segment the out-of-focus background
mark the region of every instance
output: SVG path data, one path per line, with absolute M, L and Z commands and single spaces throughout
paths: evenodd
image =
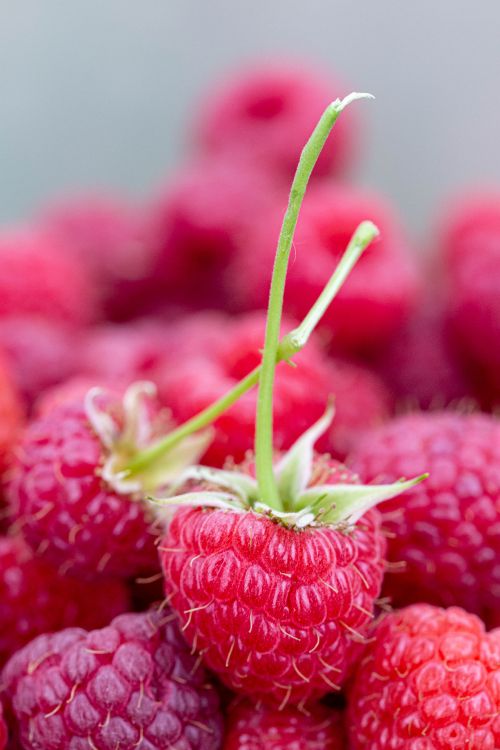
M 364 157 L 359 162 L 357 179 L 388 194 L 416 236 L 425 237 L 437 203 L 462 186 L 500 180 L 500 99 L 498 95 L 500 3 L 490 0 L 472 4 L 466 0 L 421 0 L 414 4 L 382 0 L 372 3 L 349 0 L 310 0 L 301 4 L 288 0 L 209 0 L 150 0 L 140 3 L 129 0 L 24 0 L 19 3 L 0 1 L 0 221 L 12 221 L 28 217 L 44 203 L 74 188 L 119 189 L 132 196 L 148 195 L 164 178 L 169 167 L 179 161 L 189 136 L 185 124 L 201 94 L 220 76 L 243 61 L 279 52 L 312 59 L 330 68 L 345 80 L 346 89 L 371 90 L 377 97 L 377 103 L 363 105 Z

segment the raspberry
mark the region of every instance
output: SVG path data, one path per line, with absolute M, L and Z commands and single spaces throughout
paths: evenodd
M 434 304 L 424 303 L 401 330 L 397 333 L 388 349 L 383 352 L 376 362 L 376 371 L 383 378 L 400 404 L 415 406 L 425 409 L 443 407 L 467 398 L 473 399 L 474 391 L 458 354 L 452 344 L 443 311 L 437 308 Z
M 298 252 L 289 270 L 285 298 L 285 312 L 302 320 L 322 290 L 358 225 L 369 215 L 380 229 L 380 238 L 366 250 L 321 321 L 321 328 L 335 350 L 351 354 L 377 353 L 391 339 L 412 309 L 417 289 L 417 278 L 413 260 L 391 209 L 378 196 L 345 186 L 327 183 L 312 186 L 305 199 L 295 234 L 294 245 Z M 269 216 L 257 225 L 245 248 L 228 270 L 231 284 L 243 308 L 262 308 L 266 305 L 268 290 L 267 280 L 272 269 L 276 231 L 282 216 L 280 211 L 270 210 Z
M 491 416 L 444 413 L 411 414 L 397 418 L 364 437 L 353 453 L 351 463 L 365 481 L 384 482 L 425 469 L 430 475 L 427 481 L 410 489 L 403 499 L 387 501 L 381 508 L 384 525 L 388 531 L 388 557 L 391 562 L 405 565 L 402 570 L 390 572 L 385 579 L 385 592 L 393 597 L 396 604 L 401 605 L 421 600 L 445 606 L 457 604 L 489 621 L 498 607 L 500 590 L 500 422 Z
M 28 407 L 31 407 L 36 399 L 41 393 L 72 376 L 76 370 L 77 359 L 74 349 L 74 337 L 72 332 L 58 322 L 34 316 L 17 316 L 0 319 L 0 346 L 5 352 L 16 384 Z
M 112 618 L 127 610 L 129 604 L 127 590 L 121 582 L 108 580 L 89 583 L 59 575 L 56 570 L 40 559 L 36 558 L 21 537 L 0 537 L 0 666 L 16 651 L 37 635 L 70 626 L 97 627 L 107 625 Z
M 106 450 L 90 423 L 83 403 L 78 401 L 59 405 L 51 412 L 36 419 L 29 425 L 21 442 L 8 489 L 8 497 L 12 513 L 21 522 L 27 540 L 35 549 L 40 547 L 45 558 L 71 574 L 88 577 L 104 574 L 124 578 L 153 570 L 157 567 L 157 558 L 151 526 L 152 518 L 149 509 L 138 493 L 120 494 L 103 479 L 101 474 L 106 458 Z M 119 420 L 123 417 L 113 399 L 111 407 Z
M 249 66 L 238 73 L 210 94 L 196 119 L 197 127 L 196 137 L 202 149 L 207 153 L 234 157 L 235 153 L 241 152 L 268 171 L 289 180 L 293 176 L 304 142 L 311 132 L 320 114 L 335 94 L 343 88 L 326 74 L 298 61 L 274 60 L 265 64 Z M 343 172 L 352 159 L 354 143 L 355 121 L 352 112 L 348 112 L 336 123 L 334 139 L 326 144 L 315 168 L 315 176 Z
M 295 705 L 317 699 L 342 685 L 359 651 L 359 641 L 372 617 L 374 602 L 379 593 L 383 571 L 384 540 L 379 531 L 379 514 L 371 509 L 349 532 L 341 526 L 309 527 L 301 530 L 286 527 L 252 510 L 241 513 L 197 507 L 178 509 L 159 548 L 165 576 L 166 594 L 181 623 L 184 636 L 203 656 L 204 662 L 232 689 L 275 706 Z M 316 459 L 311 484 L 355 483 L 357 478 L 338 463 Z
M 53 236 L 38 230 L 20 230 L 3 233 L 0 237 L 0 258 L 2 266 L 2 273 L 0 281 L 0 317 L 34 315 L 66 325 L 79 325 L 87 323 L 95 317 L 96 306 L 92 286 L 85 269 L 76 258 L 69 257 L 64 248 Z
M 278 711 L 265 707 L 257 707 L 249 702 L 236 702 L 229 709 L 223 750 L 260 750 L 264 747 L 269 750 L 341 750 L 345 747 L 341 714 L 321 705 L 316 705 L 310 708 L 307 713 L 302 713 L 296 709 L 290 708 Z
M 96 195 L 79 197 L 52 207 L 43 218 L 44 225 L 53 236 L 86 267 L 93 279 L 103 306 L 105 316 L 113 320 L 129 319 L 132 315 L 146 307 L 153 282 L 153 271 L 156 261 L 154 249 L 145 242 L 143 220 L 139 211 L 117 199 Z
M 88 632 L 72 627 L 52 635 L 41 635 L 16 654 L 5 667 L 2 677 L 6 697 L 14 714 L 16 734 L 26 750 L 77 750 L 92 747 L 104 750 L 164 750 L 175 747 L 184 750 L 219 750 L 222 731 L 217 694 L 196 659 L 189 654 L 171 618 L 152 613 L 118 615 L 107 628 Z
M 339 360 L 327 360 L 319 345 L 310 341 L 307 354 L 300 354 L 295 357 L 297 369 L 281 364 L 277 370 L 274 403 L 275 442 L 277 449 L 288 448 L 310 424 L 320 417 L 330 396 L 335 396 L 336 414 L 329 436 L 320 443 L 321 448 L 332 452 L 336 457 L 344 458 L 361 431 L 384 421 L 388 416 L 390 399 L 381 382 L 367 370 L 352 363 Z M 265 323 L 264 314 L 254 313 L 235 319 L 220 317 L 215 321 L 211 344 L 203 352 L 203 343 L 207 335 L 204 330 L 188 333 L 192 351 L 183 353 L 175 367 L 167 366 L 159 376 L 159 386 L 163 402 L 171 409 L 175 421 L 182 423 L 221 396 L 260 363 Z M 253 446 L 257 392 L 249 391 L 228 411 L 216 420 L 214 439 L 204 457 L 206 463 L 220 467 L 229 455 L 238 463 Z M 292 321 L 286 321 L 284 330 L 292 328 Z
M 23 424 L 23 412 L 19 397 L 11 377 L 11 373 L 3 356 L 0 353 L 0 477 L 11 462 L 14 445 L 21 431 Z
M 158 271 L 164 281 L 160 291 L 162 298 L 168 295 L 169 300 L 191 308 L 229 308 L 233 307 L 231 287 L 225 285 L 225 269 L 244 241 L 249 228 L 255 217 L 260 216 L 279 190 L 271 179 L 248 160 L 241 158 L 235 159 L 202 160 L 181 170 L 152 205 L 148 221 L 148 242 L 156 249 L 158 256 Z
M 3 709 L 1 701 L 0 703 L 0 750 L 4 750 L 7 746 L 7 728 L 3 716 Z
M 427 604 L 417 604 L 383 618 L 375 630 L 373 642 L 368 646 L 351 685 L 348 706 L 348 725 L 351 750 L 435 750 L 469 750 L 494 750 L 500 743 L 500 630 L 485 634 L 483 624 L 474 616 L 458 608 L 443 610 Z

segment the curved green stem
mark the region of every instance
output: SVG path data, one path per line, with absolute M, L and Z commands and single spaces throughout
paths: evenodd
M 312 171 L 327 139 L 339 115 L 348 104 L 357 99 L 372 96 L 367 94 L 353 93 L 341 101 L 337 100 L 328 106 L 302 151 L 291 189 L 288 206 L 284 217 L 278 242 L 270 289 L 265 341 L 260 379 L 256 419 L 255 447 L 256 473 L 259 490 L 263 502 L 277 510 L 283 510 L 282 504 L 273 470 L 273 391 L 275 370 L 279 347 L 279 339 L 285 283 L 290 253 L 299 213 Z

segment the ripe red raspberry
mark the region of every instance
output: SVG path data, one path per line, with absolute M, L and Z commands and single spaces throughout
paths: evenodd
M 319 442 L 319 447 L 342 459 L 352 447 L 360 432 L 383 422 L 389 414 L 390 397 L 376 376 L 362 367 L 343 360 L 328 360 L 316 341 L 311 340 L 308 345 L 308 351 L 295 357 L 296 369 L 283 364 L 277 368 L 274 401 L 275 444 L 278 450 L 288 448 L 309 426 L 323 414 L 328 397 L 335 397 L 336 415 L 328 435 Z M 168 364 L 159 376 L 159 386 L 163 402 L 171 409 L 175 422 L 182 423 L 220 397 L 260 363 L 266 317 L 259 312 L 234 319 L 221 317 L 215 321 L 211 344 L 203 350 L 206 332 L 194 330 L 189 336 L 191 351 L 185 352 L 174 368 Z M 230 455 L 238 463 L 253 446 L 257 392 L 253 390 L 244 395 L 233 407 L 216 420 L 214 438 L 204 457 L 204 462 L 220 467 Z M 293 323 L 287 321 L 282 330 L 291 329 Z
M 411 414 L 398 418 L 363 437 L 352 456 L 351 464 L 364 481 L 385 482 L 426 469 L 430 475 L 427 481 L 410 489 L 403 499 L 392 499 L 380 507 L 384 525 L 388 531 L 388 559 L 395 563 L 405 563 L 404 568 L 389 573 L 385 580 L 385 592 L 393 597 L 397 605 L 426 601 L 446 606 L 457 604 L 489 621 L 497 609 L 500 593 L 500 422 L 491 416 L 444 413 Z
M 500 630 L 486 634 L 479 619 L 458 608 L 443 610 L 427 604 L 417 604 L 383 618 L 375 630 L 373 642 L 367 647 L 364 658 L 359 664 L 350 692 L 348 704 L 348 727 L 350 746 L 352 750 L 459 750 L 495 750 L 500 744 Z
M 59 322 L 48 320 L 35 316 L 10 316 L 0 320 L 0 346 L 5 352 L 16 384 L 28 407 L 32 406 L 37 397 L 46 390 L 74 375 L 77 364 L 77 357 L 75 353 L 73 332 Z
M 13 451 L 15 445 L 23 426 L 23 412 L 18 393 L 14 385 L 6 359 L 0 353 L 0 477 L 9 465 L 12 459 Z
M 102 750 L 163 750 L 176 747 L 180 750 L 219 750 L 222 737 L 222 728 L 217 696 L 195 656 L 190 655 L 170 617 L 151 612 L 143 614 L 127 614 L 116 617 L 108 627 L 88 632 L 73 627 L 51 635 L 39 636 L 14 656 L 5 667 L 2 677 L 6 698 L 14 715 L 15 732 L 25 750 L 82 750 L 87 747 Z
M 327 750 L 344 750 L 345 744 L 342 717 L 340 713 L 321 705 L 314 705 L 306 713 L 290 707 L 280 711 L 266 707 L 256 707 L 252 702 L 235 702 L 228 710 L 223 750 L 260 750 L 264 747 L 268 750 Z
M 1 701 L 0 703 L 0 750 L 4 750 L 7 746 L 7 727 L 3 715 L 3 709 Z
M 155 570 L 157 563 L 151 512 L 141 493 L 132 491 L 119 492 L 101 477 L 109 451 L 90 422 L 88 410 L 81 401 L 60 404 L 51 412 L 36 419 L 29 425 L 19 447 L 7 493 L 13 516 L 21 522 L 26 538 L 33 548 L 40 548 L 47 560 L 78 576 L 94 577 L 102 574 L 124 578 Z M 117 430 L 121 428 L 125 417 L 119 403 L 112 399 L 104 406 Z
M 2 270 L 0 281 L 0 317 L 34 315 L 67 325 L 84 324 L 96 317 L 96 307 L 92 284 L 84 266 L 76 259 L 67 254 L 64 247 L 51 235 L 39 230 L 19 230 L 3 233 L 0 237 L 0 259 Z
M 211 91 L 196 119 L 197 139 L 202 149 L 210 154 L 234 156 L 234 152 L 242 152 L 263 168 L 287 179 L 292 177 L 303 146 L 323 110 L 343 88 L 327 74 L 298 61 L 276 60 L 250 66 L 240 71 L 217 89 Z M 334 137 L 326 144 L 315 168 L 314 177 L 343 172 L 352 160 L 355 141 L 356 117 L 349 111 L 336 123 Z
M 189 308 L 232 308 L 232 288 L 225 285 L 225 269 L 244 241 L 249 227 L 266 209 L 270 202 L 283 192 L 266 173 L 258 169 L 249 159 L 237 158 L 205 159 L 185 167 L 173 178 L 162 194 L 156 199 L 149 212 L 147 235 L 149 244 L 155 248 L 158 256 L 158 272 L 163 280 L 160 291 L 162 298 Z
M 408 245 L 389 206 L 378 196 L 339 184 L 323 183 L 311 187 L 305 199 L 298 222 L 294 243 L 297 253 L 289 268 L 285 297 L 285 312 L 302 320 L 329 279 L 357 226 L 369 216 L 380 229 L 380 237 L 365 252 L 322 319 L 321 328 L 336 350 L 356 354 L 377 352 L 389 341 L 411 311 L 417 290 L 417 279 L 414 262 L 408 250 Z M 244 308 L 264 308 L 267 302 L 268 280 L 272 267 L 277 234 L 282 212 L 280 206 L 257 225 L 245 248 L 228 270 L 231 285 Z
M 290 528 L 252 510 L 241 512 L 197 507 L 178 509 L 159 548 L 165 577 L 166 594 L 181 623 L 184 636 L 203 656 L 204 662 L 231 688 L 242 694 L 275 706 L 295 705 L 314 700 L 342 686 L 359 651 L 359 643 L 372 617 L 374 602 L 381 588 L 385 543 L 379 531 L 379 513 L 371 509 L 354 525 Z M 338 463 L 317 458 L 309 486 L 356 482 L 357 478 Z
M 443 311 L 437 308 L 435 304 L 424 303 L 415 313 L 407 323 L 395 336 L 388 349 L 384 350 L 375 363 L 376 371 L 383 379 L 400 405 L 418 406 L 423 409 L 444 407 L 464 399 L 474 400 L 474 390 L 459 356 L 451 342 Z
M 107 625 L 113 617 L 128 609 L 129 601 L 127 589 L 121 582 L 109 580 L 87 583 L 59 574 L 54 568 L 35 556 L 21 537 L 0 537 L 0 665 L 4 663 L 13 653 L 39 634 L 58 630 L 65 627 L 76 626 L 93 628 Z
M 156 260 L 154 249 L 146 243 L 143 234 L 143 220 L 138 210 L 123 201 L 99 195 L 79 197 L 52 207 L 43 218 L 44 225 L 57 240 L 87 268 L 93 279 L 103 306 L 105 316 L 113 320 L 127 319 L 147 305 L 150 288 L 153 284 L 153 270 Z

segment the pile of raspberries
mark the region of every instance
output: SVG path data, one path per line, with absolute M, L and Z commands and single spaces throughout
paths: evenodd
M 283 333 L 301 321 L 322 289 L 360 221 L 371 218 L 381 235 L 364 254 L 294 364 L 277 366 L 274 393 L 274 442 L 278 458 L 320 417 L 332 395 L 336 404 L 334 420 L 317 445 L 314 483 L 381 484 L 428 473 L 428 478 L 403 494 L 367 511 L 354 525 L 291 528 L 259 512 L 188 506 L 160 514 L 150 500 L 151 488 L 109 480 L 109 452 L 128 428 L 124 396 L 136 382 L 154 383 L 155 391 L 141 416 L 151 437 L 167 434 L 227 393 L 261 361 L 270 278 L 280 225 L 300 151 L 329 101 L 348 92 L 338 81 L 302 62 L 281 61 L 248 67 L 209 92 L 189 127 L 190 154 L 158 193 L 139 204 L 99 194 L 55 201 L 23 225 L 0 229 L 0 750 L 498 750 L 500 746 L 500 421 L 495 411 L 500 402 L 500 188 L 466 195 L 448 203 L 425 242 L 410 240 L 389 200 L 348 180 L 360 148 L 359 108 L 341 115 L 314 171 L 299 219 L 286 287 Z M 244 466 L 251 475 L 257 392 L 253 388 L 218 418 L 200 443 L 195 463 L 218 469 Z

